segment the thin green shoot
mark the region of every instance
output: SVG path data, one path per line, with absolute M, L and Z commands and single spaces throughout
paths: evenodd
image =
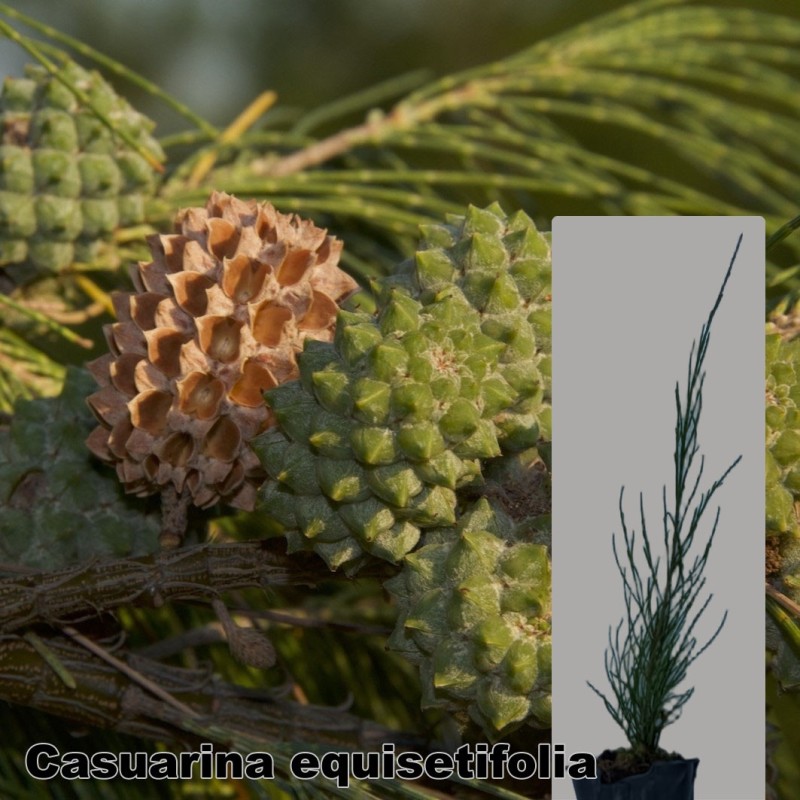
M 663 555 L 655 556 L 645 517 L 643 494 L 639 498 L 641 538 L 638 548 L 636 532 L 627 525 L 623 504 L 624 485 L 619 494 L 619 511 L 625 551 L 621 553 L 616 534 L 612 538 L 614 557 L 622 582 L 626 612 L 614 631 L 610 626 L 604 668 L 614 700 L 589 683 L 590 688 L 602 699 L 608 712 L 624 732 L 633 751 L 652 758 L 658 753 L 661 734 L 666 726 L 678 720 L 695 687 L 680 689 L 690 666 L 716 640 L 727 618 L 727 610 L 712 635 L 701 645 L 694 630 L 713 597 L 711 593 L 701 600 L 706 581 L 704 574 L 721 514 L 718 506 L 710 534 L 703 545 L 698 536 L 701 520 L 712 498 L 741 459 L 740 455 L 704 492 L 699 489 L 704 467 L 704 455 L 699 458 L 698 429 L 703 404 L 704 368 L 713 320 L 720 304 L 743 238 L 741 234 L 716 299 L 697 341 L 691 347 L 684 398 L 677 382 L 675 388 L 676 420 L 674 457 L 675 491 L 672 506 L 668 506 L 666 485 L 662 492 Z

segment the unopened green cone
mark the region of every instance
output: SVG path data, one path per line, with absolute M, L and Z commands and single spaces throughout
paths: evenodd
M 158 178 L 153 164 L 163 160 L 164 154 L 151 133 L 154 123 L 134 110 L 97 72 L 89 72 L 71 61 L 58 68 L 58 79 L 40 66 L 29 66 L 23 78 L 6 78 L 0 98 L 0 266 L 17 284 L 63 269 L 75 261 L 90 261 L 109 251 L 115 230 L 144 222 L 144 200 L 154 194 Z M 132 138 L 149 156 L 150 161 L 122 138 L 121 132 Z M 106 116 L 111 128 L 97 117 L 96 110 Z M 86 101 L 72 92 L 65 83 L 77 88 Z
M 497 205 L 482 209 L 470 207 L 464 216 L 450 216 L 442 226 L 424 226 L 416 258 L 399 266 L 393 276 L 374 282 L 378 305 L 374 314 L 349 309 L 338 312 L 334 342 L 325 345 L 310 341 L 298 359 L 300 379 L 265 393 L 279 425 L 253 444 L 271 478 L 301 496 L 324 495 L 348 532 L 338 543 L 327 537 L 324 556 L 332 568 L 343 566 L 352 572 L 368 554 L 400 562 L 428 528 L 452 524 L 457 520 L 458 490 L 480 481 L 484 462 L 537 445 L 548 430 L 550 244 L 525 214 L 505 215 Z M 388 542 L 393 525 L 362 518 L 366 508 L 388 512 L 396 525 L 402 524 L 402 542 Z M 318 535 L 306 542 L 295 533 L 290 536 L 291 547 L 318 547 Z M 305 451 L 287 464 L 278 444 Z M 290 520 L 278 504 L 286 530 L 302 527 Z M 266 505 L 276 504 L 274 489 L 264 488 Z M 360 502 L 358 515 L 348 507 Z
M 388 644 L 420 667 L 424 705 L 448 709 L 463 726 L 470 720 L 480 726 L 491 741 L 524 724 L 545 728 L 550 726 L 550 568 L 546 544 L 532 544 L 505 514 L 483 499 L 462 516 L 456 527 L 439 528 L 426 532 L 423 546 L 407 557 L 400 573 L 385 584 L 399 604 L 398 622 Z

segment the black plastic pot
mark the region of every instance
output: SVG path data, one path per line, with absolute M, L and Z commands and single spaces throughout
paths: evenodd
M 599 776 L 595 779 L 573 780 L 577 800 L 694 800 L 694 784 L 699 758 L 656 761 L 646 773 L 631 776 L 610 784 L 601 783 Z

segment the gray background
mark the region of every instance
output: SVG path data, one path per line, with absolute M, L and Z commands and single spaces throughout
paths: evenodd
M 714 322 L 706 363 L 707 377 L 699 436 L 700 452 L 707 456 L 702 488 L 707 488 L 740 452 L 744 457 L 714 498 L 723 509 L 716 539 L 709 559 L 706 589 L 715 595 L 696 632 L 703 643 L 728 609 L 728 621 L 717 640 L 689 669 L 688 684 L 697 688 L 678 722 L 666 728 L 660 746 L 700 760 L 696 789 L 697 800 L 759 800 L 764 792 L 764 616 L 763 593 L 764 443 L 764 222 L 755 217 L 557 217 L 553 226 L 553 443 L 553 631 L 553 741 L 566 744 L 566 753 L 584 751 L 596 754 L 628 743 L 586 681 L 607 692 L 603 658 L 610 623 L 616 625 L 624 610 L 621 585 L 611 550 L 611 532 L 621 533 L 617 507 L 620 486 L 625 484 L 626 521 L 639 532 L 638 493 L 643 490 L 648 531 L 661 541 L 661 485 L 672 491 L 675 411 L 673 392 L 676 379 L 684 386 L 690 348 L 715 299 L 739 233 L 745 235 L 725 296 Z M 570 781 L 554 781 L 554 799 L 575 797 Z M 708 535 L 716 505 L 708 507 L 701 541 Z

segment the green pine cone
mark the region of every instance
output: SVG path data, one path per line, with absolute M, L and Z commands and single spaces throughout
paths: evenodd
M 766 578 L 770 585 L 791 602 L 800 604 L 800 527 L 797 516 L 797 504 L 800 493 L 800 339 L 796 339 L 796 310 L 789 314 L 773 314 L 768 327 L 766 342 L 766 519 L 767 548 Z M 800 628 L 793 617 L 782 609 L 770 606 L 766 627 L 766 642 L 770 657 L 770 666 L 784 690 L 797 690 L 800 686 Z
M 510 411 L 523 406 L 529 414 L 541 399 L 541 379 L 536 372 L 519 381 L 514 365 L 502 362 L 505 346 L 482 333 L 480 316 L 459 294 L 445 295 L 425 307 L 401 289 L 395 288 L 377 316 L 340 311 L 333 344 L 308 342 L 299 358 L 300 380 L 278 386 L 265 394 L 279 425 L 252 442 L 270 478 L 262 492 L 262 507 L 284 525 L 292 551 L 311 546 L 334 568 L 347 564 L 351 569 L 365 552 L 397 563 L 417 544 L 421 529 L 455 523 L 456 489 L 480 476 L 480 460 L 501 455 L 499 421 Z M 538 436 L 537 418 L 532 414 L 525 437 Z
M 800 340 L 783 341 L 778 333 L 767 333 L 766 340 L 766 527 L 768 533 L 779 534 L 787 533 L 798 534 L 798 527 L 795 499 L 800 492 L 800 378 Z
M 424 546 L 406 557 L 401 573 L 384 584 L 399 602 L 399 619 L 388 644 L 420 667 L 424 707 L 447 708 L 463 726 L 471 719 L 480 726 L 491 741 L 524 724 L 545 728 L 550 726 L 551 696 L 550 564 L 546 545 L 532 543 L 530 534 L 521 534 L 509 517 L 482 499 L 462 518 L 456 528 L 442 528 L 426 532 Z
M 18 401 L 10 427 L 0 429 L 0 562 L 40 569 L 57 569 L 99 557 L 122 557 L 149 553 L 157 550 L 160 521 L 159 510 L 125 494 L 114 472 L 95 464 L 85 445 L 86 437 L 96 423 L 85 399 L 96 387 L 93 377 L 81 370 L 69 367 L 63 390 L 60 397 Z
M 6 78 L 0 96 L 0 266 L 17 284 L 62 268 L 76 261 L 86 261 L 97 257 L 116 229 L 144 221 L 144 199 L 155 192 L 156 175 L 152 166 L 117 135 L 121 130 L 145 148 L 157 160 L 163 160 L 163 151 L 150 134 L 154 124 L 119 97 L 98 73 L 87 71 L 70 61 L 59 70 L 59 77 L 83 93 L 95 108 L 114 126 L 114 133 L 64 83 L 39 66 L 28 66 L 25 78 Z
M 519 450 L 537 443 L 528 435 L 531 430 L 529 415 L 536 416 L 542 437 L 549 439 L 549 407 L 542 408 L 541 399 L 550 400 L 551 276 L 551 250 L 548 236 L 538 231 L 530 218 L 521 210 L 507 217 L 497 203 L 484 208 L 470 206 L 464 216 L 448 215 L 445 225 L 422 225 L 420 246 L 415 258 L 403 264 L 395 274 L 376 283 L 377 293 L 384 298 L 392 287 L 400 285 L 426 306 L 445 293 L 461 295 L 480 315 L 482 333 L 505 345 L 500 359 L 512 369 L 520 382 L 530 376 L 542 376 L 541 395 L 530 399 L 528 409 L 516 408 L 497 420 L 503 450 Z
M 272 389 L 265 394 L 279 425 L 252 443 L 272 481 L 262 488 L 262 507 L 284 526 L 291 550 L 313 547 L 333 569 L 343 565 L 353 570 L 367 553 L 397 563 L 416 546 L 422 529 L 455 523 L 456 490 L 481 478 L 481 462 L 509 452 L 522 451 L 549 436 L 549 307 L 549 245 L 523 214 L 506 219 L 496 205 L 485 210 L 471 208 L 465 218 L 452 219 L 461 239 L 448 250 L 421 250 L 417 260 L 424 265 L 426 252 L 438 252 L 451 266 L 434 280 L 412 265 L 401 266 L 397 275 L 376 285 L 378 304 L 376 315 L 340 310 L 333 344 L 308 343 L 299 358 L 301 379 Z M 425 243 L 454 236 L 446 226 L 424 228 Z M 486 246 L 484 230 L 492 232 L 494 247 Z M 480 249 L 480 258 L 467 255 L 471 246 Z M 497 291 L 488 286 L 491 275 Z

